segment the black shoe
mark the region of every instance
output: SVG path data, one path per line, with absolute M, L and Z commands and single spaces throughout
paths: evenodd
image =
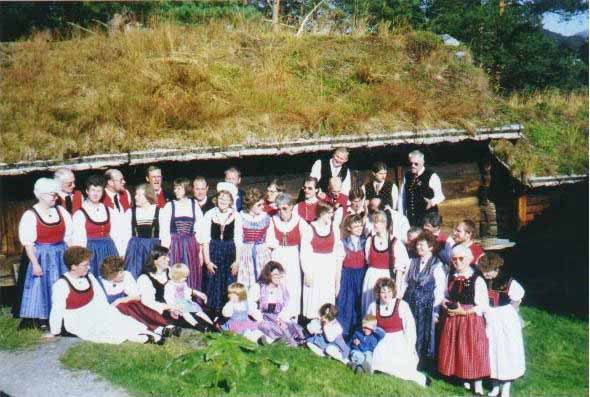
M 354 373 L 358 375 L 363 374 L 365 372 L 362 366 L 358 365 L 354 368 Z
M 431 378 L 427 376 L 426 379 L 425 385 L 426 387 L 430 387 L 432 383 L 432 379 Z
M 176 326 L 169 326 L 165 327 L 162 333 L 162 336 L 167 337 L 175 336 L 178 337 L 181 335 L 182 331 L 182 330 L 180 327 Z
M 153 335 L 147 334 L 149 335 L 145 335 L 149 338 L 148 339 L 146 342 L 147 344 L 151 344 L 164 345 L 165 341 L 165 339 L 162 335 L 157 341 Z
M 258 345 L 263 346 L 268 345 L 268 342 L 265 336 L 261 336 L 257 341 Z

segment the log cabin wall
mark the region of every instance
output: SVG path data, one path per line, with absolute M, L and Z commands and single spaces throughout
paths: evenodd
M 353 186 L 359 186 L 369 179 L 371 165 L 377 161 L 383 161 L 391 168 L 388 177 L 396 181 L 396 174 L 403 175 L 407 162 L 407 155 L 411 150 L 418 149 L 425 153 L 427 166 L 431 167 L 441 178 L 446 201 L 440 206 L 445 231 L 449 232 L 458 221 L 465 218 L 472 218 L 479 226 L 480 214 L 477 196 L 480 180 L 479 162 L 488 155 L 487 142 L 448 143 L 422 147 L 414 145 L 351 150 L 349 165 L 352 171 Z M 221 160 L 197 161 L 182 163 L 168 162 L 160 163 L 164 177 L 166 190 L 170 192 L 172 179 L 182 177 L 192 178 L 198 175 L 206 176 L 210 186 L 210 193 L 214 191 L 216 181 L 223 180 L 223 171 L 233 165 L 241 169 L 244 175 L 242 179 L 242 188 L 255 187 L 265 189 L 267 183 L 274 178 L 279 178 L 286 183 L 288 192 L 296 195 L 315 160 L 321 157 L 329 157 L 330 153 L 320 152 L 300 155 L 275 157 L 266 156 Z M 18 224 L 23 212 L 35 202 L 32 190 L 35 180 L 40 177 L 51 177 L 50 173 L 36 172 L 27 175 L 0 177 L 0 254 L 7 256 L 19 255 L 22 249 L 18 241 Z M 128 166 L 119 168 L 124 174 L 130 191 L 133 186 L 143 182 L 146 166 Z M 83 182 L 90 175 L 104 172 L 103 168 L 76 172 L 77 187 L 83 190 Z

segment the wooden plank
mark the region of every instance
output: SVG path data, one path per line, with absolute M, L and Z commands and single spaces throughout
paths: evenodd
M 517 215 L 518 223 L 517 228 L 519 229 L 526 225 L 527 221 L 527 196 L 525 195 L 520 195 L 517 201 Z
M 543 212 L 551 207 L 550 202 L 545 204 L 527 205 L 527 214 L 538 214 Z

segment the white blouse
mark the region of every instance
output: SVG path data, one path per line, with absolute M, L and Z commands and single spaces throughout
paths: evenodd
M 52 288 L 52 303 L 49 321 L 51 334 L 57 335 L 61 333 L 61 329 L 66 310 L 66 300 L 70 292 L 70 288 L 67 282 L 62 279 L 58 279 L 54 284 Z M 106 306 L 109 305 L 104 292 L 96 278 L 90 273 L 87 275 L 91 282 L 94 295 L 92 301 L 99 301 Z M 89 284 L 86 277 L 75 278 L 67 273 L 63 275 L 68 278 L 73 287 L 78 290 L 84 290 L 88 288 Z
M 89 201 L 85 200 L 82 205 L 82 206 L 86 211 L 91 220 L 98 223 L 103 222 L 107 220 L 107 211 L 109 211 L 110 217 L 110 237 L 114 240 L 118 240 L 123 239 L 127 232 L 125 229 L 119 228 L 113 220 L 114 218 L 113 211 L 111 210 L 101 203 L 97 206 L 92 205 Z M 86 217 L 81 210 L 77 210 L 73 216 L 73 228 L 72 245 L 87 247 Z
M 472 309 L 476 315 L 484 315 L 490 307 L 489 304 L 489 299 L 487 286 L 482 276 L 476 278 L 475 285 L 474 307 Z M 452 277 L 462 276 L 468 278 L 472 276 L 474 272 L 473 268 L 469 266 L 461 273 L 457 273 L 448 275 L 449 279 Z M 448 293 L 448 289 L 445 289 L 445 298 L 449 299 Z
M 33 246 L 37 239 L 37 217 L 32 210 L 27 210 L 20 219 L 18 230 L 19 240 L 22 246 Z M 35 203 L 34 207 L 43 221 L 50 224 L 57 222 L 60 213 L 65 224 L 64 242 L 68 245 L 72 245 L 71 243 L 73 231 L 73 224 L 71 215 L 62 207 L 60 206 L 53 207 L 49 209 L 49 216 L 45 216 L 40 210 L 39 205 Z
M 234 223 L 234 238 L 233 240 L 236 246 L 236 249 L 242 245 L 243 241 L 243 233 L 241 216 L 234 209 L 229 209 L 222 213 L 217 207 L 211 209 L 205 214 L 201 233 L 203 244 L 211 242 L 211 227 L 213 222 L 220 224 L 227 224 L 231 223 L 232 216 Z
M 342 335 L 343 331 L 341 324 L 335 319 L 327 323 L 322 327 L 320 319 L 313 319 L 307 326 L 308 331 L 312 334 L 316 334 L 323 333 L 325 338 L 328 342 L 332 342 L 336 340 L 338 336 Z
M 310 266 L 313 266 L 309 259 L 314 254 L 311 243 L 313 238 L 312 224 L 315 228 L 316 232 L 321 238 L 327 236 L 330 232 L 330 227 L 331 225 L 334 238 L 334 242 L 333 251 L 327 255 L 332 255 L 338 266 L 340 266 L 346 255 L 340 236 L 339 226 L 334 222 L 332 225 L 328 224 L 320 224 L 316 221 L 314 221 L 309 225 L 310 231 L 308 234 L 302 235 L 301 248 L 301 264 L 303 273 L 307 273 L 311 270 Z
M 401 319 L 403 326 L 403 333 L 408 345 L 414 347 L 416 342 L 416 332 L 415 321 L 408 303 L 396 297 L 393 301 L 385 303 L 380 303 L 379 311 L 382 316 L 390 316 L 394 310 L 396 301 L 399 301 L 398 310 L 398 314 Z M 369 306 L 367 313 L 375 316 L 377 315 L 377 306 L 376 302 L 372 302 Z
M 410 261 L 406 248 L 402 241 L 396 238 L 395 242 L 393 246 L 393 253 L 395 260 L 394 267 L 396 271 L 406 272 L 408 268 Z M 379 237 L 375 235 L 368 237 L 365 247 L 365 254 L 367 262 L 368 263 L 370 255 L 370 251 L 375 238 L 375 246 L 377 250 L 381 251 L 386 250 L 388 245 L 387 238 Z
M 161 245 L 168 248 L 171 242 L 171 232 L 170 232 L 172 213 L 172 202 L 167 202 L 164 208 L 160 209 L 159 220 L 159 229 Z M 180 201 L 174 200 L 175 212 L 175 217 L 193 217 L 192 206 L 193 199 L 186 198 Z M 203 214 L 199 205 L 195 201 L 195 221 L 193 227 L 193 232 L 199 244 L 203 244 L 203 242 L 201 233 L 203 225 Z
M 143 274 L 138 277 L 137 281 L 137 285 L 141 298 L 141 302 L 146 306 L 162 314 L 168 306 L 164 303 L 156 301 L 155 297 L 156 295 L 156 290 L 154 287 L 150 278 L 147 274 Z
M 247 311 L 249 316 L 251 316 L 256 322 L 262 321 L 262 315 L 260 311 L 256 307 L 256 305 L 249 304 L 248 299 L 243 301 L 235 302 L 228 301 L 222 309 L 222 315 L 227 318 L 231 318 L 234 311 Z
M 119 294 L 123 292 L 127 296 L 140 296 L 139 290 L 136 282 L 133 276 L 130 272 L 126 271 L 124 273 L 124 277 L 122 282 L 114 282 L 111 280 L 106 280 L 101 277 L 101 282 L 107 295 L 115 295 Z

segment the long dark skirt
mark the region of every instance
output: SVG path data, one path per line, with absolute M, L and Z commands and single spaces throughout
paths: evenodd
M 211 240 L 209 247 L 210 260 L 217 266 L 214 274 L 210 274 L 205 268 L 204 275 L 204 291 L 208 298 L 207 304 L 212 310 L 220 311 L 227 301 L 227 289 L 229 285 L 235 281 L 235 277 L 231 275 L 230 266 L 236 259 L 236 253 L 234 241 Z
M 340 287 L 339 293 L 336 299 L 336 305 L 338 309 L 338 320 L 343 329 L 343 336 L 346 340 L 354 333 L 355 329 L 360 323 L 362 319 L 362 290 L 365 273 L 365 268 L 358 269 L 342 268 Z
M 174 233 L 171 237 L 171 241 L 169 255 L 171 264 L 179 263 L 183 263 L 187 265 L 190 271 L 189 277 L 187 282 L 190 288 L 200 290 L 202 289 L 202 264 L 199 258 L 199 246 L 194 235 L 190 234 Z
M 136 280 L 142 273 L 142 269 L 148 258 L 153 247 L 160 244 L 160 240 L 156 238 L 150 238 L 132 237 L 128 244 L 125 256 L 125 270 L 129 271 Z
M 87 248 L 92 252 L 92 256 L 90 262 L 90 272 L 98 279 L 100 276 L 100 267 L 102 263 L 107 256 L 119 256 L 117 249 L 113 241 L 109 236 L 104 238 L 88 239 L 87 242 Z
M 117 309 L 123 314 L 131 317 L 143 324 L 145 324 L 150 331 L 153 331 L 159 327 L 164 327 L 170 324 L 170 321 L 169 321 L 156 311 L 146 306 L 139 301 L 131 301 L 129 302 L 117 304 Z
M 433 320 L 434 286 L 433 281 L 423 286 L 408 286 L 403 298 L 408 304 L 412 312 L 416 326 L 416 351 L 421 361 L 432 360 L 435 358 L 435 328 Z

